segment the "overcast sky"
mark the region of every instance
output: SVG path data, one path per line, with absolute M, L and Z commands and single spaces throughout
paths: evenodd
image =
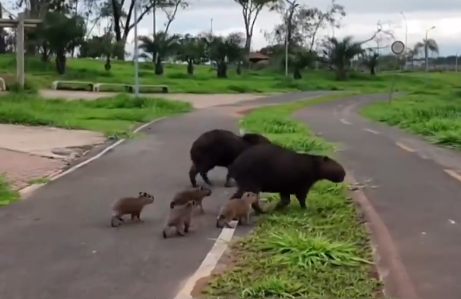
M 433 26 L 437 27 L 429 32 L 429 37 L 434 39 L 439 43 L 440 55 L 453 55 L 457 53 L 461 54 L 461 0 L 440 0 L 434 1 L 412 0 L 388 0 L 384 1 L 370 0 L 337 0 L 337 3 L 344 5 L 347 15 L 342 22 L 342 28 L 335 30 L 335 36 L 340 37 L 347 35 L 353 35 L 357 40 L 366 39 L 376 30 L 376 24 L 378 20 L 391 26 L 394 32 L 395 38 L 405 41 L 405 21 L 400 12 L 403 11 L 407 20 L 408 32 L 408 44 L 411 46 L 424 38 L 426 30 Z M 191 0 L 191 5 L 188 9 L 178 12 L 177 17 L 170 28 L 170 32 L 187 33 L 196 33 L 210 30 L 211 20 L 213 18 L 213 31 L 218 34 L 226 34 L 230 32 L 240 31 L 244 32 L 244 26 L 240 6 L 232 0 Z M 263 32 L 272 29 L 275 24 L 279 23 L 280 17 L 275 13 L 264 11 L 260 14 L 255 26 L 252 47 L 257 50 L 267 44 L 264 38 Z M 139 34 L 152 34 L 152 16 L 146 16 L 139 25 Z M 326 0 L 298 0 L 298 2 L 314 7 L 325 9 L 331 3 Z M 162 30 L 165 19 L 163 13 L 157 12 L 157 29 Z M 332 30 L 323 31 L 321 35 L 332 35 Z M 134 46 L 130 43 L 127 47 L 127 51 L 132 52 Z M 131 31 L 131 41 L 133 36 Z

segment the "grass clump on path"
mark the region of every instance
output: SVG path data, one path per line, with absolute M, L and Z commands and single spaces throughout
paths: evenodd
M 454 148 L 461 149 L 461 83 L 459 88 L 444 92 L 436 90 L 424 90 L 401 98 L 395 99 L 390 104 L 386 102 L 375 102 L 365 107 L 361 110 L 361 114 L 373 120 L 386 123 L 392 126 L 396 126 L 412 133 L 418 134 L 427 138 L 430 142 Z
M 252 233 L 232 245 L 232 252 L 235 262 L 231 268 L 213 277 L 204 291 L 209 297 L 234 298 L 376 298 L 379 290 L 380 282 L 371 275 L 374 270 L 371 252 L 365 227 L 361 225 L 355 205 L 348 196 L 345 184 L 338 184 L 322 181 L 314 186 L 308 196 L 308 209 L 304 211 L 300 209 L 297 201 L 293 199 L 287 211 L 270 213 L 260 217 Z M 264 133 L 274 141 L 297 151 L 332 154 L 333 146 L 313 135 L 306 126 L 289 117 L 293 111 L 309 104 L 334 99 L 346 95 L 335 95 L 313 100 L 261 108 L 244 117 L 240 124 L 247 131 Z M 271 193 L 268 198 L 270 210 L 278 199 L 277 195 Z
M 192 106 L 188 103 L 179 101 L 141 97 L 137 98 L 122 94 L 117 96 L 92 100 L 43 99 L 35 95 L 20 94 L 10 94 L 0 97 L 0 123 L 17 124 L 37 126 L 52 126 L 70 129 L 83 129 L 104 132 L 107 136 L 116 137 L 126 136 L 135 126 L 164 116 L 192 111 Z
M 0 207 L 6 205 L 19 199 L 19 194 L 11 189 L 8 183 L 5 178 L 1 175 L 0 176 Z

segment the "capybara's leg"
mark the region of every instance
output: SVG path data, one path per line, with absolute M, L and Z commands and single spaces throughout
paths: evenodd
M 190 221 L 185 221 L 184 224 L 184 232 L 187 233 L 189 232 L 190 225 Z
M 204 214 L 205 213 L 203 207 L 202 202 L 204 201 L 199 201 L 199 206 L 202 214 Z
M 191 184 L 194 188 L 197 187 L 196 178 L 197 173 L 198 175 L 198 171 L 195 165 L 193 164 L 190 169 L 189 172 L 189 176 Z
M 184 234 L 183 228 L 182 225 L 183 227 L 183 223 L 180 223 L 176 225 L 176 234 L 180 236 L 184 236 L 185 232 Z
M 302 209 L 306 209 L 306 202 L 307 192 L 300 192 L 296 194 L 297 199 L 301 208 Z
M 253 202 L 252 207 L 255 212 L 255 215 L 258 215 L 266 213 L 262 210 L 262 209 L 259 203 L 259 201 L 258 201 L 254 203 Z
M 275 210 L 281 210 L 288 206 L 290 203 L 290 194 L 280 193 L 280 200 L 278 204 L 276 205 Z
M 117 227 L 121 225 L 120 219 L 118 217 L 114 216 L 112 216 L 111 221 L 111 226 L 113 227 Z
M 139 222 L 143 222 L 145 221 L 141 219 L 140 216 L 141 212 L 137 212 L 135 215 L 135 216 L 138 220 Z
M 136 213 L 132 213 L 130 214 L 131 216 L 131 221 L 135 221 L 134 220 L 136 217 Z
M 207 185 L 212 186 L 212 184 L 207 175 L 208 172 L 214 168 L 213 162 L 212 161 L 210 162 L 201 162 L 197 165 L 195 166 L 196 168 L 197 173 L 199 173 L 202 178 Z
M 213 185 L 209 179 L 207 175 L 207 172 L 209 171 L 201 171 L 199 172 L 201 176 L 205 183 L 209 185 L 209 186 L 213 186 Z
M 226 177 L 226 181 L 224 185 L 226 187 L 232 187 L 231 180 L 232 179 L 230 175 L 229 170 L 228 171 Z

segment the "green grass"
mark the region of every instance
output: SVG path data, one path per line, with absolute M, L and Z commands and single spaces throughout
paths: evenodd
M 35 178 L 29 181 L 28 182 L 29 185 L 36 184 L 46 184 L 50 182 L 51 180 L 49 178 L 43 177 L 38 177 L 40 178 Z
M 114 138 L 127 137 L 135 126 L 164 116 L 191 111 L 192 107 L 189 103 L 178 101 L 140 97 L 136 98 L 121 94 L 114 97 L 104 98 L 93 101 L 77 100 L 73 101 L 44 99 L 34 95 L 29 95 L 21 94 L 10 94 L 0 97 L 0 123 L 18 124 L 38 126 L 52 126 L 69 129 L 83 129 L 104 132 L 106 136 Z
M 19 194 L 11 189 L 9 185 L 3 176 L 0 176 L 0 207 L 4 205 L 6 205 L 19 199 Z
M 392 126 L 396 126 L 412 133 L 421 135 L 433 143 L 443 145 L 452 148 L 461 149 L 461 79 L 458 83 L 460 88 L 448 88 L 444 90 L 425 89 L 394 100 L 390 104 L 386 102 L 377 102 L 365 107 L 361 110 L 361 114 L 373 120 L 386 123 Z
M 301 210 L 296 200 L 292 200 L 289 211 L 275 212 L 260 217 L 252 233 L 232 245 L 235 264 L 229 269 L 213 277 L 203 292 L 211 297 L 234 298 L 378 298 L 381 283 L 373 275 L 372 255 L 365 227 L 360 224 L 360 218 L 355 205 L 348 196 L 346 184 L 335 184 L 325 181 L 316 184 L 308 196 L 308 210 Z M 298 151 L 332 154 L 333 146 L 325 141 L 317 137 L 304 125 L 289 117 L 293 111 L 307 105 L 347 96 L 339 93 L 314 100 L 261 108 L 254 111 L 241 120 L 241 125 L 246 131 L 263 133 L 279 144 Z M 270 194 L 268 198 L 270 209 L 278 199 L 278 195 Z
M 394 74 L 398 77 L 396 88 L 405 91 L 416 91 L 426 86 L 424 73 L 382 73 L 376 76 L 363 73 L 352 73 L 348 82 L 337 82 L 332 72 L 319 70 L 306 70 L 303 74 L 303 80 L 294 80 L 290 77 L 286 78 L 280 68 L 267 68 L 260 70 L 245 70 L 241 76 L 237 75 L 234 69 L 229 66 L 228 79 L 217 79 L 213 67 L 201 65 L 196 67 L 196 73 L 192 76 L 186 75 L 186 65 L 165 64 L 165 73 L 161 76 L 155 75 L 152 63 L 140 63 L 140 83 L 145 84 L 167 84 L 173 93 L 250 93 L 283 92 L 297 90 L 305 91 L 312 90 L 349 90 L 363 92 L 388 92 Z M 88 59 L 68 59 L 66 75 L 58 76 L 53 62 L 46 64 L 42 63 L 37 57 L 26 57 L 25 65 L 26 75 L 26 81 L 31 88 L 50 88 L 53 80 L 74 80 L 98 82 L 127 83 L 134 83 L 134 68 L 131 61 L 113 61 L 112 70 L 104 71 L 104 61 Z M 431 89 L 441 89 L 460 84 L 460 75 L 456 73 L 429 73 L 429 85 Z M 0 74 L 10 86 L 15 81 L 16 66 L 15 57 L 11 55 L 0 55 Z

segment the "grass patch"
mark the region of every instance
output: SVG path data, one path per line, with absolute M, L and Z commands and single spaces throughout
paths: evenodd
M 421 90 L 426 84 L 426 74 L 417 72 L 401 73 L 384 72 L 374 76 L 364 73 L 351 72 L 349 82 L 336 82 L 334 72 L 322 70 L 304 70 L 302 80 L 294 80 L 290 77 L 285 77 L 283 72 L 280 68 L 266 67 L 260 70 L 245 70 L 238 76 L 233 66 L 229 66 L 228 79 L 216 79 L 216 72 L 213 67 L 202 65 L 195 66 L 195 73 L 191 76 L 186 73 L 186 65 L 164 64 L 165 73 L 161 76 L 155 75 L 153 64 L 148 62 L 140 62 L 140 84 L 161 85 L 168 85 L 171 91 L 177 93 L 253 93 L 276 92 L 320 90 L 350 90 L 359 91 L 364 93 L 385 92 L 389 90 L 394 75 L 398 76 L 396 88 L 401 91 L 414 91 Z M 113 61 L 111 71 L 104 71 L 104 61 L 91 59 L 75 59 L 70 57 L 67 61 L 66 74 L 58 75 L 55 69 L 54 62 L 46 63 L 41 62 L 39 57 L 26 56 L 25 65 L 27 87 L 36 88 L 50 88 L 53 80 L 72 80 L 111 83 L 118 83 L 133 84 L 134 64 L 130 61 Z M 9 88 L 15 89 L 16 58 L 13 54 L 0 55 L 0 76 L 4 78 Z M 442 90 L 448 86 L 459 85 L 459 75 L 453 72 L 440 73 L 432 72 L 427 75 L 429 79 L 429 86 L 433 89 Z M 107 86 L 103 91 L 118 91 L 113 87 Z
M 386 123 L 392 126 L 396 126 L 412 133 L 421 135 L 433 143 L 446 146 L 452 148 L 461 149 L 461 85 L 459 89 L 435 90 L 425 89 L 415 93 L 393 100 L 390 104 L 386 102 L 375 102 L 361 109 L 361 114 L 373 120 Z
M 36 178 L 29 181 L 28 182 L 29 185 L 38 184 L 46 184 L 51 181 L 49 178 L 43 177 L 38 177 L 40 178 Z
M 346 185 L 321 181 L 314 186 L 308 196 L 308 209 L 304 211 L 300 209 L 296 200 L 292 200 L 289 210 L 261 216 L 253 232 L 232 245 L 233 253 L 238 258 L 232 268 L 213 277 L 204 292 L 211 297 L 236 298 L 379 298 L 380 281 L 372 276 L 373 270 L 371 250 L 365 227 L 361 225 L 355 205 L 348 196 Z M 304 106 L 347 96 L 343 93 L 317 99 L 261 108 L 254 111 L 241 120 L 241 125 L 246 131 L 266 134 L 270 139 L 282 145 L 297 151 L 331 154 L 334 147 L 311 133 L 308 127 L 289 117 L 292 112 Z M 276 194 L 266 194 L 269 206 L 273 206 L 278 199 Z
M 61 99 L 44 99 L 34 95 L 20 94 L 8 94 L 0 98 L 0 123 L 31 125 L 36 126 L 52 126 L 70 129 L 83 129 L 104 132 L 106 136 L 114 138 L 129 137 L 131 131 L 135 126 L 164 116 L 192 111 L 192 107 L 189 103 L 178 101 L 140 97 L 135 98 L 122 94 L 114 97 L 104 98 L 92 101 L 84 100 L 69 101 Z
M 4 177 L 0 175 L 0 207 L 6 205 L 19 199 L 20 198 L 19 194 L 11 189 L 8 183 Z

